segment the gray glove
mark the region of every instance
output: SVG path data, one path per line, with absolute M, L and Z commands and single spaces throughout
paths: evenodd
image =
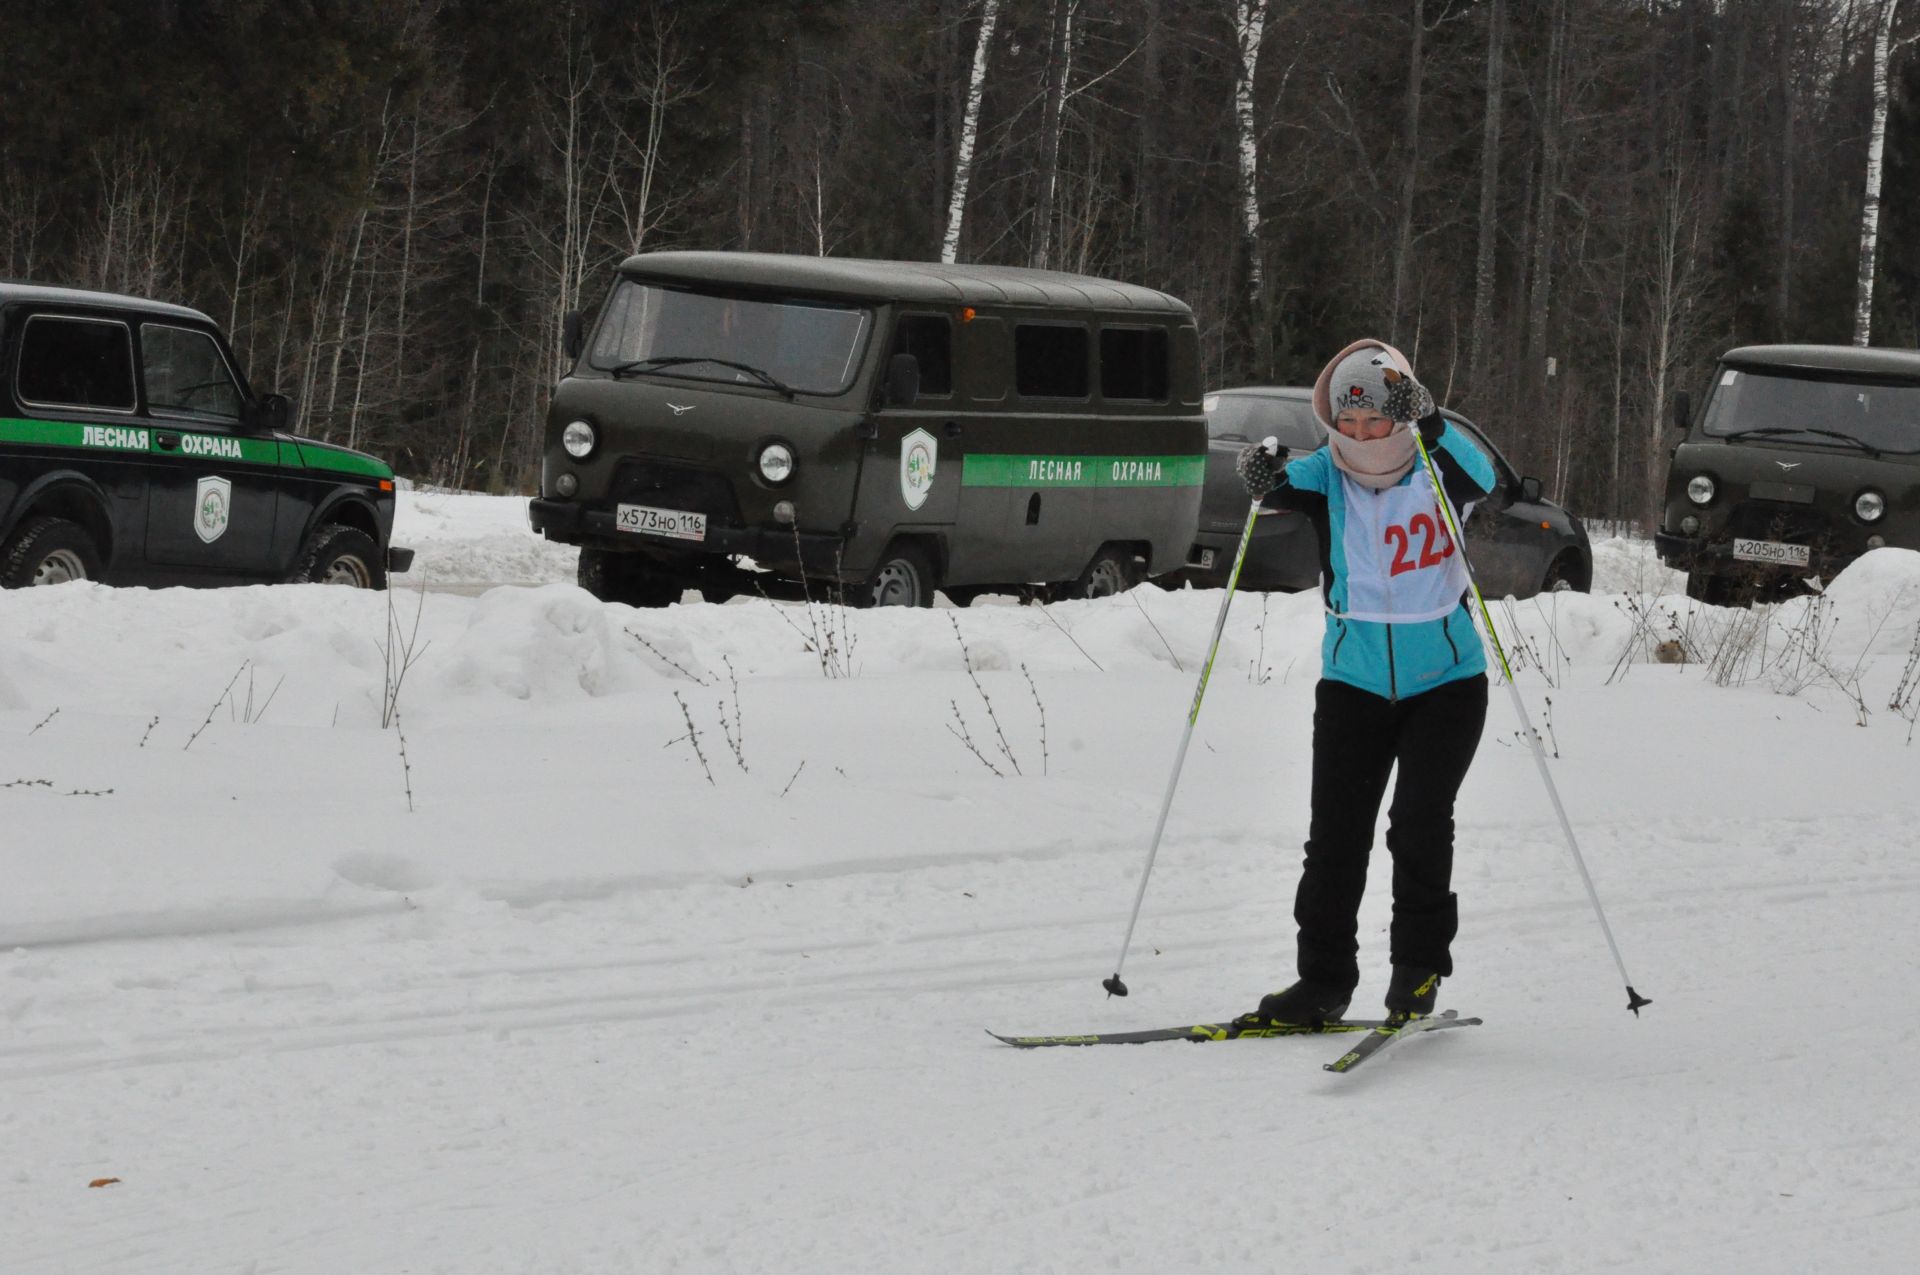
M 1278 446 L 1276 441 L 1270 438 L 1263 443 L 1249 445 L 1240 452 L 1236 464 L 1236 471 L 1243 482 L 1251 499 L 1258 500 L 1281 484 L 1283 467 L 1288 457 L 1287 449 Z
M 1396 422 L 1411 423 L 1420 421 L 1434 412 L 1436 405 L 1429 391 L 1410 375 L 1389 367 L 1383 372 L 1388 387 L 1382 412 Z

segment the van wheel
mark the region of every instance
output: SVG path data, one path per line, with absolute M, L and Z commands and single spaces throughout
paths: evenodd
M 1080 576 L 1066 591 L 1067 597 L 1087 599 L 1111 596 L 1132 588 L 1138 581 L 1134 556 L 1129 550 L 1104 546 L 1093 558 Z
M 27 519 L 0 549 L 0 587 L 14 588 L 100 579 L 102 566 L 98 548 L 84 529 L 70 520 L 48 516 Z
M 384 590 L 387 584 L 384 557 L 372 537 L 355 528 L 339 524 L 328 524 L 316 532 L 301 566 L 293 578 L 294 582 L 302 582 Z
M 619 603 L 639 608 L 664 607 L 680 600 L 683 590 L 679 584 L 653 578 L 638 555 L 584 548 L 580 551 L 577 567 L 577 579 L 579 586 L 602 601 Z
M 936 587 L 934 566 L 925 551 L 911 542 L 895 543 L 886 550 L 869 581 L 853 593 L 860 606 L 901 606 L 930 607 Z
M 1705 573 L 1689 572 L 1686 583 L 1686 593 L 1689 598 L 1709 605 L 1724 606 L 1745 605 L 1751 600 L 1741 596 L 1740 580 L 1724 576 Z

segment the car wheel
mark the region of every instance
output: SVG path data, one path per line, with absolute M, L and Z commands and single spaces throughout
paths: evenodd
M 1590 588 L 1590 573 L 1582 573 L 1577 556 L 1570 552 L 1557 556 L 1549 566 L 1540 592 L 1588 592 Z
M 884 553 L 872 576 L 860 589 L 852 591 L 854 601 L 860 606 L 931 606 L 936 587 L 934 566 L 925 551 L 910 542 L 894 544 Z
M 8 588 L 58 584 L 74 581 L 98 580 L 103 572 L 99 550 L 87 532 L 79 524 L 58 517 L 42 516 L 26 520 L 0 549 L 0 585 Z
M 664 607 L 680 600 L 683 590 L 677 582 L 657 580 L 650 575 L 643 560 L 636 555 L 584 548 L 580 551 L 577 567 L 577 583 L 599 600 L 641 608 Z
M 371 536 L 355 528 L 338 524 L 322 526 L 316 533 L 293 581 L 379 590 L 385 590 L 387 583 L 384 556 Z
M 1129 550 L 1104 546 L 1093 558 L 1082 573 L 1065 592 L 1067 597 L 1087 599 L 1111 596 L 1132 588 L 1138 580 L 1133 554 Z

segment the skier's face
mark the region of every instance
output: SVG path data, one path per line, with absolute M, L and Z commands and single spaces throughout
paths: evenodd
M 1335 419 L 1335 425 L 1341 434 L 1349 438 L 1364 441 L 1378 440 L 1391 432 L 1394 422 L 1384 414 L 1374 409 L 1350 408 L 1341 411 Z

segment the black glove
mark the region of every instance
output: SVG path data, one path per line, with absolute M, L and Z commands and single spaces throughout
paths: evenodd
M 1276 445 L 1270 449 L 1264 444 L 1250 444 L 1239 453 L 1236 470 L 1252 499 L 1259 500 L 1272 490 L 1282 484 L 1282 468 L 1288 457 L 1287 449 Z
M 1430 450 L 1437 445 L 1447 426 L 1447 421 L 1436 408 L 1420 418 L 1416 424 L 1422 443 Z
M 1424 419 L 1436 411 L 1436 405 L 1430 393 L 1415 378 L 1388 367 L 1385 371 L 1387 386 L 1386 399 L 1381 411 L 1395 422 L 1409 423 L 1420 422 L 1425 430 Z

